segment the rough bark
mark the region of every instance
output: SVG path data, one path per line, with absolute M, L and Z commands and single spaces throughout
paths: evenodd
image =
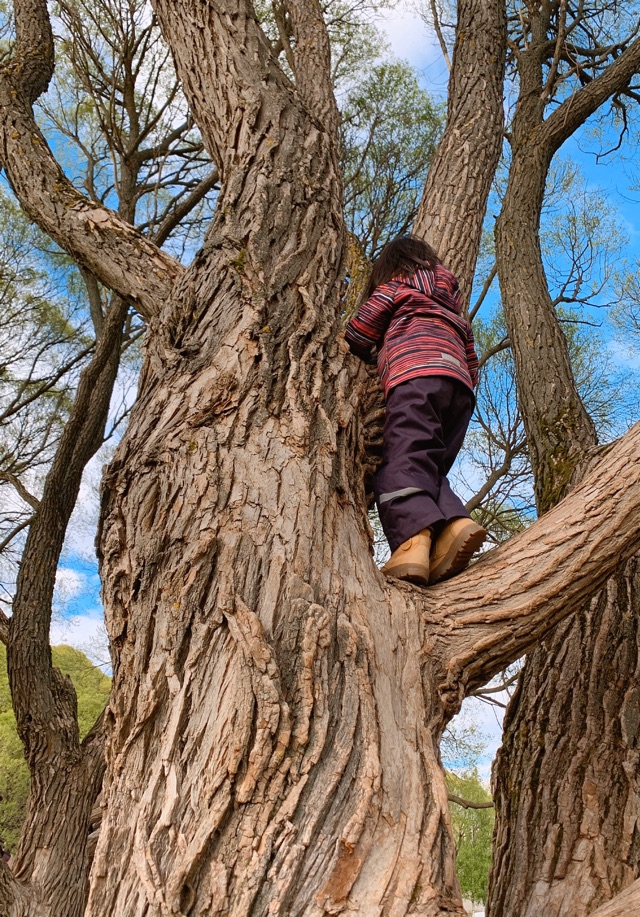
M 591 917 L 636 917 L 640 912 L 640 880 L 638 880 L 613 899 L 591 913 Z
M 507 711 L 503 744 L 494 767 L 494 795 L 496 803 L 495 853 L 487 909 L 492 917 L 585 916 L 633 880 L 640 866 L 637 830 L 637 702 L 633 688 L 637 661 L 637 625 L 633 611 L 638 602 L 638 573 L 636 560 L 618 569 L 604 590 L 574 619 L 550 635 L 527 659 L 519 687 Z M 566 343 L 548 291 L 539 244 L 539 220 L 548 168 L 555 151 L 596 108 L 615 92 L 621 90 L 640 67 L 640 45 L 637 40 L 599 77 L 566 101 L 544 121 L 543 60 L 548 47 L 543 7 L 533 20 L 531 43 L 518 57 L 520 93 L 511 135 L 512 159 L 506 196 L 496 228 L 497 259 L 506 320 L 517 369 L 518 395 L 528 437 L 538 508 L 541 514 L 556 504 L 589 467 L 596 438 L 594 426 L 576 391 Z
M 638 542 L 640 485 L 640 425 L 615 446 L 580 488 L 539 523 L 453 582 L 430 589 L 386 583 L 373 563 L 362 488 L 361 403 L 366 374 L 340 342 L 339 294 L 344 245 L 336 146 L 326 91 L 293 87 L 278 67 L 247 0 L 157 2 L 156 6 L 191 104 L 223 180 L 217 213 L 201 251 L 154 312 L 137 405 L 104 484 L 100 543 L 106 617 L 113 648 L 114 691 L 108 714 L 106 808 L 93 867 L 87 915 L 309 914 L 462 915 L 438 739 L 462 698 L 580 607 Z
M 163 314 L 163 333 L 150 340 L 138 405 L 105 483 L 101 545 L 107 620 L 114 651 L 113 721 L 108 750 L 107 807 L 94 864 L 88 914 L 321 913 L 462 914 L 454 870 L 445 781 L 436 750 L 440 734 L 465 691 L 490 676 L 574 607 L 613 566 L 612 550 L 630 553 L 637 536 L 634 489 L 617 502 L 619 516 L 603 512 L 603 490 L 622 487 L 614 472 L 636 452 L 638 428 L 574 499 L 548 517 L 548 527 L 521 536 L 519 566 L 506 548 L 478 574 L 460 577 L 455 592 L 386 586 L 371 559 L 358 458 L 358 394 L 365 375 L 338 345 L 338 273 L 343 242 L 335 150 L 330 134 L 317 128 L 288 86 L 270 79 L 258 122 L 249 106 L 252 132 L 234 118 L 227 124 L 236 145 L 217 143 L 226 153 L 219 210 L 201 255 Z M 244 56 L 262 48 L 253 24 L 221 5 L 205 34 L 212 60 L 228 59 L 223 72 L 265 82 L 269 67 L 248 70 Z M 189 36 L 187 16 L 178 35 L 168 33 L 177 57 L 203 38 Z M 203 67 L 188 92 L 211 94 Z M 296 238 L 296 262 L 290 267 L 290 238 Z M 242 85 L 242 98 L 250 98 L 256 87 Z M 282 221 L 291 235 L 277 235 Z
M 503 107 L 503 86 L 507 33 L 505 4 L 500 0 L 489 0 L 481 4 L 473 0 L 462 0 L 457 5 L 457 25 L 452 67 L 448 90 L 448 105 L 445 131 L 430 168 L 414 231 L 428 240 L 458 278 L 466 307 L 468 309 L 489 192 L 502 149 L 504 116 Z
M 637 778 L 639 755 L 637 739 L 640 714 L 638 631 L 636 613 L 640 581 L 639 561 L 634 558 L 585 609 L 585 613 L 555 632 L 525 671 L 513 703 L 517 706 L 523 698 L 536 698 L 536 705 L 522 702 L 518 715 L 508 717 L 503 744 L 511 750 L 496 805 L 501 825 L 511 824 L 510 831 L 501 830 L 497 838 L 495 883 L 497 894 L 492 896 L 492 914 L 589 914 L 596 904 L 607 900 L 634 880 L 640 865 L 639 807 Z M 525 907 L 518 901 L 523 889 L 518 870 L 521 861 L 529 863 Z

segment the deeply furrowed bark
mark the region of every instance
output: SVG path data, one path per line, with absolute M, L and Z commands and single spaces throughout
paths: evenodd
M 637 535 L 638 474 L 621 484 L 610 472 L 639 455 L 640 427 L 616 448 L 599 478 L 588 479 L 578 498 L 549 515 L 552 525 L 530 530 L 473 571 L 432 590 L 386 584 L 372 561 L 363 499 L 360 407 L 366 375 L 339 343 L 339 294 L 344 245 L 335 141 L 324 84 L 294 90 L 275 65 L 247 1 L 156 3 L 191 104 L 224 180 L 217 215 L 201 251 L 161 304 L 148 341 L 137 407 L 105 481 L 100 539 L 106 615 L 114 653 L 114 692 L 108 715 L 106 807 L 92 877 L 87 915 L 309 914 L 462 915 L 438 741 L 463 696 L 569 614 Z M 616 511 L 610 518 L 602 512 L 602 494 L 616 496 Z
M 640 719 L 640 664 L 637 614 L 640 579 L 639 562 L 635 559 L 615 576 L 577 619 L 556 630 L 526 668 L 513 704 L 514 711 L 506 719 L 504 740 L 508 769 L 502 756 L 498 767 L 500 793 L 495 794 L 499 828 L 496 840 L 495 892 L 491 899 L 491 913 L 509 915 L 584 915 L 634 881 L 640 864 L 639 807 L 637 777 L 640 755 L 637 738 Z M 529 864 L 523 882 L 521 863 Z
M 488 911 L 492 917 L 583 917 L 634 880 L 640 865 L 637 829 L 637 747 L 638 700 L 632 685 L 636 678 L 637 646 L 638 567 L 635 559 L 618 570 L 605 588 L 578 616 L 552 634 L 527 659 L 519 687 L 507 711 L 503 744 L 494 767 L 494 796 L 496 805 L 495 854 L 489 889 Z M 594 427 L 576 391 L 565 340 L 551 301 L 543 268 L 538 235 L 545 180 L 553 154 L 567 137 L 640 66 L 640 46 L 636 42 L 600 77 L 543 121 L 542 56 L 533 44 L 519 59 L 520 97 L 512 131 L 512 163 L 504 204 L 496 229 L 497 258 L 506 320 L 517 369 L 519 399 L 528 436 L 538 508 L 542 514 L 556 504 L 589 468 L 596 439 Z M 534 23 L 534 39 L 538 27 L 542 47 L 547 31 Z

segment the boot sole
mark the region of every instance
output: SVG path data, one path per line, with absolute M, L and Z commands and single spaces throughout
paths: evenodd
M 432 566 L 429 581 L 430 585 L 460 573 L 467 567 L 473 555 L 484 543 L 487 533 L 482 527 L 471 531 L 462 531 L 456 538 L 445 556 L 436 564 Z
M 418 564 L 399 564 L 389 569 L 383 566 L 382 571 L 387 577 L 410 581 L 422 585 L 429 585 L 429 572 L 428 568 Z

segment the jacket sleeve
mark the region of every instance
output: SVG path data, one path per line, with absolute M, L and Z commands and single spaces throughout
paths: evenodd
M 466 357 L 473 387 L 476 388 L 478 383 L 478 368 L 479 362 L 475 347 L 475 342 L 470 323 L 469 325 L 468 334 L 466 344 Z
M 373 347 L 379 347 L 395 310 L 395 294 L 399 285 L 397 281 L 392 281 L 378 287 L 371 296 L 360 308 L 356 316 L 348 323 L 345 333 L 345 338 L 352 352 L 365 361 L 370 360 Z

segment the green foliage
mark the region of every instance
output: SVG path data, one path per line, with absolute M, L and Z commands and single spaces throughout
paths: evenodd
M 495 816 L 493 808 L 477 809 L 464 807 L 454 802 L 450 802 L 450 809 L 457 855 L 457 872 L 463 895 L 477 902 L 486 902 L 488 877 L 491 864 L 491 846 Z M 491 802 L 491 796 L 483 786 L 476 770 L 472 769 L 459 775 L 447 773 L 447 782 L 450 793 L 472 802 Z
M 442 113 L 434 105 L 429 95 L 420 86 L 414 70 L 404 61 L 379 63 L 366 69 L 364 77 L 346 94 L 342 104 L 342 163 L 345 182 L 345 215 L 348 227 L 359 239 L 368 258 L 373 258 L 389 237 L 409 230 L 418 207 L 426 175 L 443 123 Z
M 17 733 L 15 719 L 12 709 L 8 682 L 5 647 L 0 644 L 0 843 L 11 851 L 16 847 L 25 813 L 29 784 L 29 774 L 24 758 L 22 745 Z M 76 690 L 78 703 L 78 718 L 81 739 L 88 733 L 105 706 L 110 690 L 110 679 L 94 666 L 82 652 L 69 646 L 52 647 L 53 664 L 64 674 L 70 676 Z

